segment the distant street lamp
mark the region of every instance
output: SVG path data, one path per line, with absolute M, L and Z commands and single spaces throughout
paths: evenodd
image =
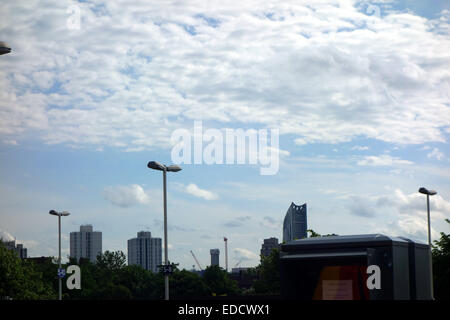
M 433 196 L 433 195 L 437 194 L 437 192 L 433 190 L 427 190 L 426 188 L 422 187 L 419 190 L 420 193 L 428 195 L 427 196 L 427 210 L 428 228 L 428 242 L 431 248 L 431 236 L 430 219 L 430 209 L 429 200 L 429 196 Z
M 62 300 L 62 275 L 60 274 L 61 266 L 61 216 L 66 216 L 70 215 L 70 213 L 66 211 L 60 212 L 56 212 L 55 210 L 51 210 L 50 209 L 49 214 L 53 215 L 58 216 L 58 220 L 59 240 L 59 255 L 58 262 L 59 266 L 58 270 L 59 286 L 59 300 Z
M 429 247 L 430 253 L 429 251 L 430 257 L 430 265 L 431 285 L 431 289 L 432 299 L 434 299 L 433 277 L 432 262 L 432 254 L 431 250 L 432 250 L 431 236 L 430 215 L 430 208 L 429 197 L 434 195 L 438 193 L 437 192 L 433 190 L 429 190 L 423 187 L 421 187 L 418 191 L 423 194 L 427 195 L 427 210 L 428 230 L 428 241 Z
M 9 45 L 2 41 L 0 41 L 0 55 L 6 54 L 11 52 L 11 47 L 10 49 Z
M 158 162 L 154 161 L 150 161 L 147 166 L 151 169 L 163 171 L 163 191 L 164 213 L 164 247 L 165 259 L 164 263 L 166 268 L 168 267 L 168 253 L 167 232 L 167 202 L 166 179 L 166 172 L 177 172 L 183 169 L 177 165 L 166 166 Z M 168 274 L 165 269 L 164 273 L 165 281 L 165 300 L 169 300 L 169 279 Z

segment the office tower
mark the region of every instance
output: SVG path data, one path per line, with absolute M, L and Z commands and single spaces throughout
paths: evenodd
M 27 258 L 27 248 L 24 248 L 22 244 L 17 244 L 16 246 L 16 241 L 14 240 L 10 241 L 7 241 L 3 242 L 5 246 L 8 250 L 12 250 L 17 253 L 18 257 L 22 259 Z
M 300 206 L 296 205 L 292 202 L 287 212 L 284 220 L 283 229 L 283 242 L 287 242 L 298 239 L 307 238 L 307 208 L 306 203 Z
M 142 231 L 137 233 L 137 238 L 133 238 L 128 240 L 128 265 L 140 265 L 145 269 L 151 271 L 155 273 L 159 271 L 158 266 L 162 264 L 162 243 L 161 238 L 151 238 L 151 232 Z
M 102 254 L 102 233 L 98 231 L 93 231 L 92 225 L 82 225 L 79 232 L 70 232 L 70 257 L 75 258 L 78 262 L 80 258 L 84 258 L 89 259 L 93 263 L 95 263 L 97 259 L 97 255 Z
M 215 265 L 219 266 L 219 257 L 220 253 L 219 249 L 212 249 L 210 250 L 211 258 L 211 266 L 215 266 Z
M 276 249 L 280 247 L 279 246 L 278 239 L 273 237 L 272 238 L 264 239 L 264 241 L 262 245 L 261 252 L 260 250 L 261 255 L 266 257 L 270 255 L 272 251 L 272 249 Z

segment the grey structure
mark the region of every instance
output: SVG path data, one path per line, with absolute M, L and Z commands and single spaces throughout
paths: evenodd
M 22 244 L 17 244 L 16 246 L 16 241 L 14 240 L 10 241 L 8 241 L 4 242 L 4 246 L 5 245 L 7 249 L 12 250 L 16 252 L 19 258 L 23 259 L 27 258 L 27 248 L 24 248 Z
M 137 233 L 137 238 L 133 238 L 128 240 L 128 265 L 140 265 L 145 269 L 151 271 L 155 273 L 158 272 L 158 266 L 162 264 L 162 242 L 161 238 L 151 238 L 151 232 L 142 231 Z
M 283 229 L 283 242 L 285 243 L 293 240 L 305 238 L 307 237 L 307 208 L 306 203 L 300 206 L 296 205 L 292 202 L 287 212 L 284 220 Z
M 281 297 L 285 299 L 310 300 L 314 299 L 321 300 L 325 299 L 380 300 L 432 300 L 431 271 L 430 273 L 431 257 L 428 245 L 399 237 L 393 237 L 381 234 L 316 237 L 298 240 L 281 245 L 280 262 L 280 275 Z M 369 288 L 368 283 L 373 284 L 373 280 L 367 281 L 369 274 L 373 275 L 374 271 L 368 272 L 370 267 L 378 266 L 379 274 L 379 288 Z M 344 281 L 349 285 L 349 290 L 337 290 L 330 285 L 327 290 L 325 286 L 331 279 L 335 284 L 341 282 L 340 289 L 345 289 Z
M 261 255 L 266 257 L 270 255 L 273 249 L 278 249 L 279 247 L 279 243 L 277 238 L 271 237 L 273 238 L 264 239 L 264 244 L 263 242 L 262 247 L 260 253 Z
M 102 233 L 98 231 L 93 231 L 92 225 L 82 225 L 79 232 L 70 232 L 70 257 L 75 258 L 78 262 L 80 258 L 84 258 L 89 259 L 93 263 L 95 263 L 97 259 L 97 255 L 102 254 Z
M 212 249 L 210 250 L 211 258 L 211 266 L 215 266 L 215 265 L 219 266 L 219 260 L 220 250 L 218 249 Z

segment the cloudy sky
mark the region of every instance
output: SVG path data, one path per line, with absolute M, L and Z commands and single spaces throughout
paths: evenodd
M 444 219 L 450 216 L 450 6 L 447 0 L 423 1 L 377 1 L 327 0 L 311 1 L 207 0 L 165 1 L 129 0 L 103 1 L 19 0 L 0 3 L 0 39 L 12 46 L 12 53 L 0 56 L 0 231 L 4 238 L 15 238 L 26 245 L 30 256 L 57 255 L 57 219 L 47 213 L 50 209 L 71 211 L 71 215 L 63 220 L 63 254 L 69 254 L 69 233 L 87 222 L 103 233 L 103 250 L 126 250 L 126 241 L 141 230 L 151 231 L 153 236 L 163 237 L 162 174 L 145 167 L 150 159 L 171 164 L 172 134 L 177 129 L 193 130 L 194 121 L 202 121 L 204 129 L 279 129 L 279 169 L 276 175 L 261 175 L 258 164 L 182 164 L 182 172 L 168 174 L 169 259 L 189 269 L 195 263 L 189 251 L 193 250 L 204 267 L 210 263 L 209 248 L 221 249 L 221 266 L 225 266 L 223 236 L 229 239 L 229 267 L 257 265 L 263 238 L 282 237 L 282 220 L 291 202 L 308 205 L 308 227 L 320 233 L 354 234 L 379 233 L 427 241 L 426 199 L 416 191 L 423 186 L 439 191 L 431 200 L 433 238 L 449 231 Z

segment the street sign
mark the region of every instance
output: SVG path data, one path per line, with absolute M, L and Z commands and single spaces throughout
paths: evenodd
M 164 275 L 169 275 L 173 274 L 177 265 L 178 264 L 171 263 L 173 264 L 163 265 L 158 265 L 159 268 L 161 273 Z
M 61 268 L 60 270 L 59 268 L 57 273 L 59 278 L 64 278 L 66 274 L 66 270 Z

